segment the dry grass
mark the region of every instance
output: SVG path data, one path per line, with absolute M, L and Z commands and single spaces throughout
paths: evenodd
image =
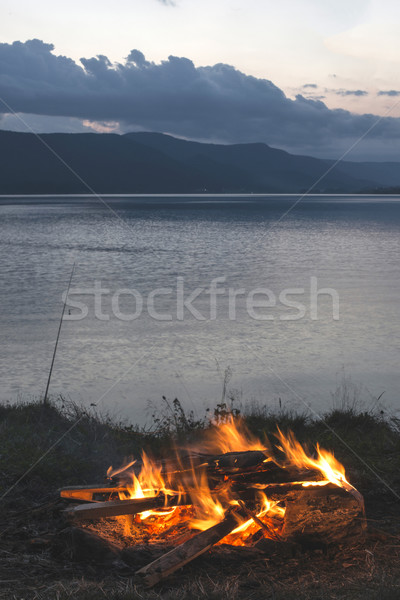
M 148 556 L 136 556 L 137 566 L 123 560 L 123 554 L 108 560 L 86 554 L 83 559 L 65 552 L 63 535 L 66 525 L 61 516 L 64 503 L 58 499 L 57 489 L 60 485 L 93 483 L 113 460 L 117 461 L 148 444 L 157 449 L 171 445 L 171 435 L 197 436 L 206 424 L 191 422 L 178 413 L 167 422 L 160 419 L 157 430 L 149 433 L 130 426 L 118 424 L 78 408 L 31 405 L 0 408 L 1 489 L 6 490 L 75 420 L 80 418 L 79 426 L 3 500 L 0 521 L 0 576 L 2 583 L 0 598 L 6 600 L 95 600 L 103 598 L 118 600 L 194 600 L 206 598 L 218 600 L 296 599 L 303 600 L 347 599 L 352 600 L 394 600 L 400 598 L 400 528 L 399 503 L 394 494 L 384 487 L 372 472 L 377 471 L 397 494 L 400 489 L 400 435 L 396 424 L 367 412 L 357 413 L 354 408 L 333 411 L 321 422 L 312 421 L 305 415 L 259 413 L 247 416 L 248 425 L 257 435 L 271 434 L 278 422 L 283 429 L 293 428 L 301 440 L 320 441 L 321 445 L 333 450 L 350 471 L 350 478 L 365 496 L 370 531 L 364 543 L 326 555 L 319 551 L 290 558 L 246 548 L 217 547 L 198 559 L 154 590 L 145 590 L 133 577 L 134 571 L 148 561 Z M 333 428 L 357 453 L 351 454 L 331 432 Z M 358 453 L 371 466 L 372 471 L 357 459 Z

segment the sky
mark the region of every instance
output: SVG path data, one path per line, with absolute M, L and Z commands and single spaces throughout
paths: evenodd
M 75 132 L 88 131 L 121 133 L 140 130 L 160 131 L 185 138 L 224 143 L 263 142 L 292 152 L 335 158 L 350 150 L 348 159 L 400 160 L 400 3 L 393 0 L 281 0 L 163 0 L 57 0 L 2 0 L 0 7 L 0 129 Z

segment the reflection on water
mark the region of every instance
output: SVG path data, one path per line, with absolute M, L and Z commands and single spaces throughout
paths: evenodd
M 92 288 L 96 280 L 111 291 L 103 296 L 103 311 L 109 319 L 95 319 L 93 301 L 88 295 L 89 314 L 83 321 L 64 321 L 51 389 L 52 394 L 61 392 L 85 403 L 95 402 L 114 384 L 114 388 L 98 404 L 142 422 L 147 399 L 155 401 L 163 395 L 178 396 L 187 407 L 202 412 L 221 398 L 223 373 L 228 365 L 234 373 L 229 386 L 245 398 L 264 400 L 275 407 L 279 401 L 302 408 L 304 400 L 317 410 L 327 407 L 343 369 L 377 396 L 384 390 L 387 403 L 396 409 L 400 379 L 398 372 L 400 337 L 398 310 L 400 286 L 399 246 L 400 204 L 398 198 L 310 198 L 302 201 L 280 222 L 279 218 L 297 199 L 292 197 L 206 198 L 106 198 L 114 213 L 94 198 L 60 198 L 0 199 L 1 344 L 0 349 L 1 400 L 43 393 L 62 306 L 61 295 L 66 287 L 72 263 L 77 260 L 72 288 Z M 172 315 L 172 320 L 154 320 L 144 311 L 139 319 L 122 322 L 111 313 L 111 295 L 120 288 L 136 290 L 145 300 L 154 288 L 177 288 L 177 278 L 181 276 L 187 296 L 198 287 L 209 288 L 212 278 L 225 277 L 219 287 L 246 290 L 236 296 L 236 319 L 229 318 L 228 293 L 218 295 L 216 319 L 210 319 L 210 295 L 202 292 L 192 304 L 206 319 L 197 320 L 186 310 L 184 320 L 177 319 L 176 292 L 157 296 L 157 311 Z M 270 320 L 251 319 L 245 305 L 246 294 L 257 288 L 267 288 L 278 298 L 284 288 L 304 288 L 305 316 L 299 320 L 281 320 L 291 311 L 277 300 L 276 307 L 257 308 L 256 313 L 270 315 Z M 332 319 L 332 303 L 328 296 L 318 299 L 319 319 L 311 320 L 309 306 L 310 277 L 317 277 L 319 288 L 335 288 L 340 298 L 340 320 Z M 134 297 L 126 294 L 120 297 L 121 312 L 135 312 Z

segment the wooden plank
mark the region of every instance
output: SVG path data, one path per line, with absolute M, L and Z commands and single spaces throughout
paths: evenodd
M 280 541 L 280 536 L 269 524 L 262 521 L 254 512 L 247 508 L 243 501 L 239 500 L 239 504 L 247 516 L 252 519 L 257 526 L 261 529 L 265 537 L 276 541 Z
M 146 586 L 152 587 L 211 548 L 215 544 L 221 540 L 238 526 L 238 520 L 235 518 L 236 510 L 229 510 L 226 515 L 223 521 L 196 535 L 151 563 L 139 570 L 135 574 Z
M 255 451 L 233 452 L 216 455 L 194 453 L 177 457 L 176 459 L 167 459 L 156 461 L 157 467 L 161 467 L 161 473 L 177 479 L 190 473 L 194 470 L 205 469 L 211 473 L 216 474 L 220 477 L 232 473 L 236 473 L 264 466 L 264 469 L 274 469 L 279 468 L 267 456 L 266 451 Z M 139 460 L 126 469 L 118 472 L 115 476 L 111 476 L 110 481 L 114 483 L 118 483 L 125 484 L 130 481 L 132 473 L 138 474 L 142 467 L 142 462 Z
M 337 488 L 336 484 L 331 484 L 328 482 L 324 485 L 318 484 L 314 486 L 307 481 L 294 481 L 296 482 L 278 483 L 259 483 L 255 482 L 247 486 L 239 485 L 235 484 L 232 486 L 232 490 L 245 500 L 250 500 L 252 496 L 258 491 L 263 491 L 270 500 L 283 500 L 289 494 L 294 491 L 301 491 L 309 489 L 320 489 L 332 487 Z
M 61 488 L 59 491 L 61 498 L 76 500 L 93 501 L 94 495 L 99 494 L 109 496 L 113 494 L 124 493 L 128 493 L 128 489 L 125 487 L 116 487 L 96 485 L 90 485 L 86 486 L 72 486 Z
M 167 496 L 161 495 L 146 498 L 100 502 L 79 505 L 65 510 L 64 514 L 70 518 L 82 520 L 87 519 L 95 519 L 125 515 L 134 515 L 145 511 L 171 507 L 180 505 L 191 504 L 190 500 L 185 494 L 173 496 Z
M 274 463 L 262 463 L 257 469 L 240 471 L 229 475 L 229 479 L 236 485 L 242 484 L 246 486 L 257 483 L 271 485 L 290 484 L 294 482 L 321 481 L 324 478 L 318 470 L 302 470 L 295 468 L 282 468 Z

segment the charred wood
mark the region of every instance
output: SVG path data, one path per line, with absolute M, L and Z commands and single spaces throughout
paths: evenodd
M 63 512 L 68 517 L 79 520 L 84 519 L 95 519 L 125 515 L 134 515 L 149 510 L 153 510 L 191 504 L 190 498 L 185 494 L 173 496 L 166 496 L 163 494 L 158 494 L 160 495 L 147 498 L 143 498 L 126 500 L 119 500 L 84 504 L 69 508 Z
M 223 521 L 198 534 L 162 556 L 145 567 L 136 572 L 136 576 L 140 578 L 144 584 L 150 587 L 155 585 L 208 550 L 237 527 L 238 522 L 234 511 L 228 511 Z

